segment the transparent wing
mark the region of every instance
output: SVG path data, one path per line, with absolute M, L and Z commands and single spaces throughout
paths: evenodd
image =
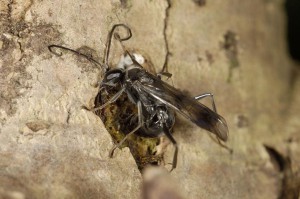
M 219 138 L 223 141 L 226 141 L 228 137 L 228 128 L 225 119 L 204 105 L 198 102 L 191 97 L 186 95 L 180 91 L 164 82 L 155 76 L 146 72 L 144 75 L 140 77 L 140 81 L 136 81 L 136 86 L 138 86 L 142 91 L 146 92 L 158 100 L 164 103 L 168 106 L 176 110 L 184 116 L 200 127 L 209 131 L 215 134 Z

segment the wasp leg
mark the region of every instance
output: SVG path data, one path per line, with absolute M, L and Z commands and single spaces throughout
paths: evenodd
M 202 94 L 198 96 L 195 97 L 196 100 L 198 100 L 202 99 L 206 97 L 211 97 L 212 101 L 212 105 L 214 112 L 218 113 L 217 112 L 217 110 L 215 104 L 214 98 L 212 93 L 206 93 Z
M 98 107 L 91 109 L 89 109 L 85 107 L 84 108 L 91 111 L 95 112 L 102 109 L 108 105 L 116 101 L 121 95 L 125 90 L 125 87 L 124 87 L 119 91 L 112 97 L 106 102 L 102 105 Z
M 163 127 L 164 133 L 167 137 L 172 143 L 175 148 L 174 154 L 173 157 L 172 167 L 170 171 L 170 172 L 174 169 L 176 168 L 177 164 L 178 148 L 176 140 L 175 140 L 170 132 L 170 131 L 166 126 L 164 123 Z
M 211 133 L 208 133 L 209 137 L 217 144 L 223 148 L 229 151 L 229 153 L 233 154 L 231 153 L 233 153 L 233 149 L 229 147 L 222 143 L 218 137 L 214 137 Z
M 112 158 L 113 156 L 113 154 L 116 148 L 119 148 L 124 142 L 125 140 L 126 142 L 127 138 L 135 132 L 141 127 L 142 127 L 143 123 L 142 106 L 140 101 L 137 102 L 138 112 L 138 126 L 125 136 L 119 143 L 114 145 L 110 151 L 109 153 L 109 157 Z
M 217 112 L 215 104 L 214 98 L 212 93 L 205 93 L 203 94 L 202 94 L 198 96 L 195 97 L 196 100 L 198 100 L 202 99 L 206 97 L 211 97 L 212 101 L 212 105 L 214 112 L 218 113 Z M 224 148 L 230 152 L 231 154 L 233 151 L 233 149 L 229 148 L 229 147 L 222 143 L 218 137 L 214 137 L 212 134 L 208 133 L 209 136 L 212 140 L 223 148 Z
M 110 50 L 110 48 L 113 35 L 117 40 L 121 41 L 119 42 L 125 41 L 131 38 L 132 36 L 131 30 L 127 25 L 123 24 L 118 24 L 114 25 L 108 35 L 108 37 L 104 54 L 105 54 L 103 62 L 107 70 L 109 67 L 108 62 Z M 119 27 L 122 27 L 126 29 L 127 33 L 127 36 L 123 38 L 121 38 L 121 37 L 118 33 L 114 33 L 115 29 Z
M 158 73 L 157 74 L 157 75 L 160 80 L 162 76 L 166 76 L 167 78 L 168 79 L 172 77 L 172 74 L 168 72 L 160 72 Z
M 164 76 L 168 78 L 165 80 L 169 81 L 167 80 L 171 79 L 171 85 L 174 86 L 173 81 L 171 78 L 172 76 L 172 74 L 168 72 L 160 72 L 156 74 L 158 75 L 157 76 L 161 81 L 163 75 Z

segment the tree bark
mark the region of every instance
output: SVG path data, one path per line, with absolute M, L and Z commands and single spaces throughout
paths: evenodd
M 283 6 L 283 0 L 271 1 L 241 1 L 237 0 L 217 1 L 168 0 L 164 1 L 113 0 L 107 1 L 88 0 L 84 1 L 70 0 L 37 1 L 23 0 L 5 0 L 0 2 L 1 27 L 0 60 L 1 82 L 0 93 L 0 198 L 139 198 L 142 177 L 128 149 L 117 150 L 114 159 L 108 158 L 108 151 L 113 145 L 111 138 L 99 117 L 91 112 L 82 109 L 82 104 L 91 107 L 98 90 L 93 86 L 98 80 L 101 69 L 71 53 L 65 53 L 59 57 L 49 52 L 47 46 L 51 44 L 60 44 L 75 49 L 83 49 L 94 54 L 94 59 L 102 60 L 108 32 L 114 24 L 125 23 L 132 29 L 133 37 L 124 43 L 128 49 L 140 52 L 152 63 L 158 73 L 167 62 L 168 70 L 172 75 L 173 86 L 194 96 L 207 92 L 213 92 L 216 102 L 218 113 L 225 118 L 229 126 L 230 136 L 227 145 L 234 150 L 232 154 L 213 142 L 206 132 L 181 117 L 178 118 L 174 130 L 174 136 L 179 145 L 178 167 L 170 174 L 179 186 L 182 198 L 296 198 L 300 182 L 299 118 L 300 86 L 299 72 L 287 54 L 285 27 L 286 22 Z M 115 65 L 121 56 L 120 47 L 114 43 L 111 54 L 111 65 Z M 172 162 L 173 148 L 170 146 L 165 154 L 165 163 Z M 202 101 L 209 106 L 210 101 Z

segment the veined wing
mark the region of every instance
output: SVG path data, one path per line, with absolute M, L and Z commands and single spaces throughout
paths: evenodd
M 164 82 L 155 76 L 149 73 L 145 73 L 140 79 L 140 81 L 135 82 L 138 87 L 142 90 L 158 100 L 164 103 L 168 106 L 176 110 L 184 116 L 196 124 L 200 127 L 209 131 L 215 134 L 219 138 L 223 141 L 226 141 L 228 137 L 228 128 L 225 119 L 204 105 L 198 102 L 193 98 L 184 94 L 180 91 Z

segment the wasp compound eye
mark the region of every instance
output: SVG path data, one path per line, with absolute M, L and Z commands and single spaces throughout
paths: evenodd
M 113 69 L 115 70 L 111 70 L 106 73 L 103 80 L 102 81 L 101 85 L 115 86 L 116 84 L 120 82 L 124 74 L 122 70 L 118 69 Z

